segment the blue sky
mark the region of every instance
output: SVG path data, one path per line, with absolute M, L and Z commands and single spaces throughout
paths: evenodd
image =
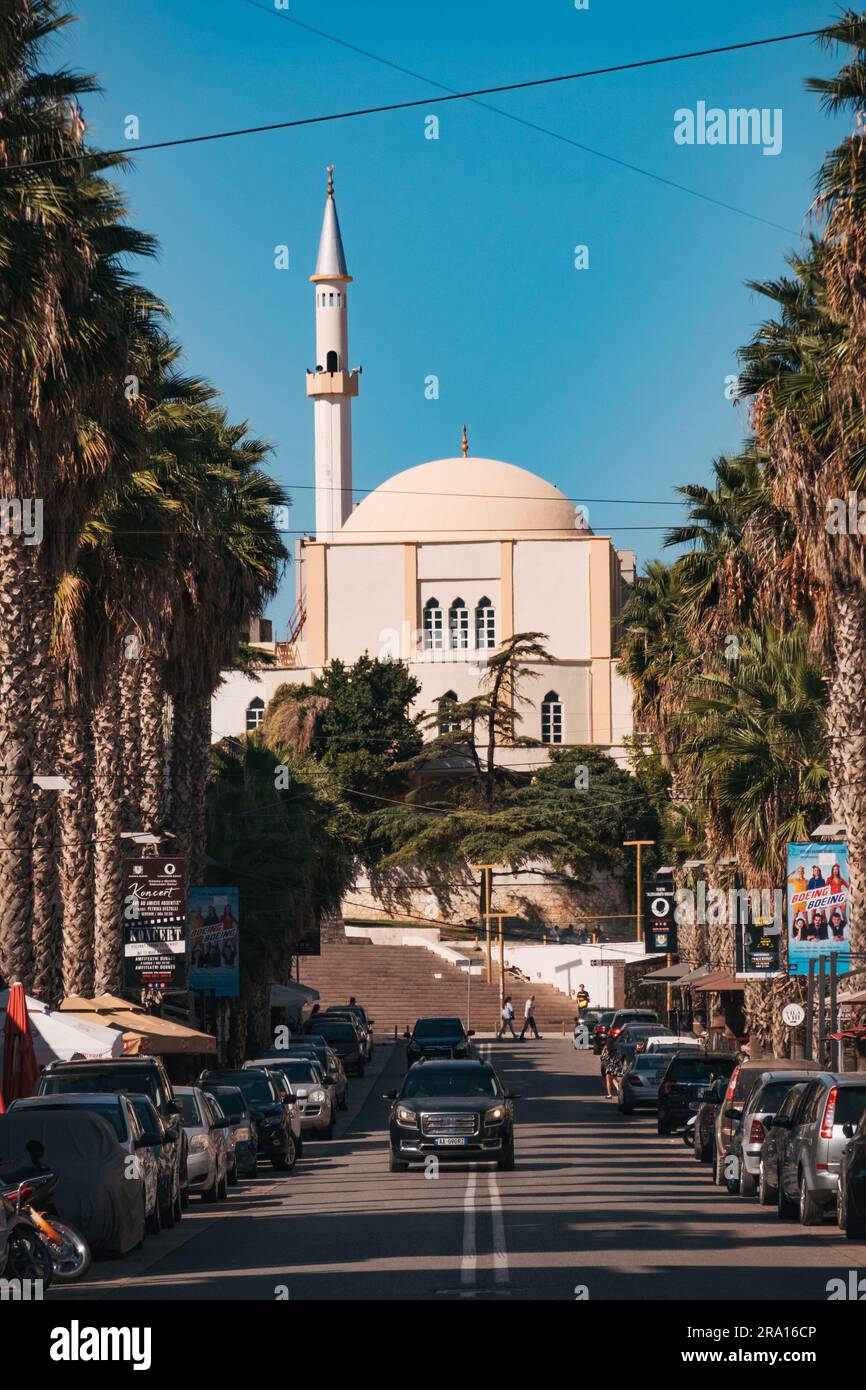
M 365 368 L 353 419 L 356 498 L 404 467 L 458 452 L 462 423 L 468 424 L 471 451 L 534 470 L 587 504 L 590 524 L 646 559 L 659 552 L 662 528 L 680 516 L 672 491 L 681 482 L 706 480 L 712 457 L 739 444 L 744 418 L 725 397 L 725 378 L 736 371 L 735 351 L 765 314 L 743 280 L 775 276 L 801 234 L 817 167 L 844 127 L 823 117 L 801 79 L 834 70 L 835 59 L 804 41 L 489 98 L 516 116 L 779 225 L 734 214 L 465 101 L 139 155 L 125 183 L 133 222 L 158 236 L 162 254 L 142 276 L 168 303 L 190 367 L 218 384 L 232 414 L 275 445 L 274 470 L 293 495 L 292 529 L 312 530 L 312 409 L 305 395 L 304 369 L 314 365 L 313 271 L 328 163 L 335 163 L 337 200 L 351 274 L 351 359 Z M 688 0 L 594 0 L 580 12 L 572 0 L 419 6 L 290 0 L 289 19 L 266 0 L 139 0 L 134 8 L 108 0 L 78 0 L 79 20 L 56 47 L 55 59 L 97 73 L 106 91 L 85 106 L 94 141 L 105 147 L 124 146 L 124 118 L 139 116 L 141 143 L 424 97 L 437 82 L 460 90 L 821 27 L 837 10 L 822 0 L 731 0 L 712 6 Z M 783 147 L 775 158 L 752 146 L 682 146 L 674 143 L 674 111 L 703 101 L 711 106 L 783 109 Z M 425 76 L 421 82 L 303 29 L 295 19 Z M 291 607 L 292 575 L 271 612 L 281 630 Z M 274 247 L 289 246 L 290 270 L 274 269 Z M 590 269 L 573 268 L 578 243 L 590 246 Z M 440 119 L 439 140 L 424 139 L 426 115 Z M 439 400 L 425 399 L 425 377 L 440 378 Z

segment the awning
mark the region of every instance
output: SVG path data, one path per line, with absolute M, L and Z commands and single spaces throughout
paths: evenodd
M 838 1040 L 858 1041 L 866 1038 L 866 1026 L 857 1026 L 849 1028 L 830 1034 L 831 1038 Z
M 289 1008 L 298 1008 L 312 1003 L 320 998 L 319 991 L 295 981 L 291 981 L 284 984 L 278 984 L 272 983 L 270 987 L 270 1008 L 284 1007 Z
M 700 992 L 745 992 L 745 982 L 735 979 L 733 975 L 727 972 L 712 972 L 706 974 L 699 980 L 695 981 L 694 988 Z
M 37 1062 L 41 1067 L 54 1060 L 68 1061 L 74 1058 L 96 1059 L 123 1055 L 123 1039 L 116 1029 L 107 1027 L 91 1018 L 87 1021 L 54 1011 L 37 999 L 27 996 L 26 1002 Z M 9 990 L 0 992 L 0 1035 L 2 1033 Z
M 709 975 L 710 969 L 708 965 L 702 965 L 695 970 L 689 971 L 677 979 L 676 983 L 680 986 L 689 985 L 702 979 Z
M 852 993 L 840 993 L 837 997 L 837 1003 L 840 1005 L 847 1005 L 866 1004 L 866 990 L 862 990 Z
M 61 1001 L 60 1012 L 87 1022 L 97 1022 L 123 1033 L 123 1055 L 202 1054 L 216 1054 L 216 1040 L 213 1036 L 149 1013 L 130 1002 L 108 994 L 90 1000 L 75 996 L 69 996 Z
M 642 977 L 641 983 L 682 983 L 682 977 L 690 973 L 688 963 L 681 963 L 676 965 L 663 967 Z

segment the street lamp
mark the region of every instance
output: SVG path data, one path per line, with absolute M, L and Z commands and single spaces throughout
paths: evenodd
M 656 844 L 654 840 L 637 840 L 633 841 L 623 842 L 624 847 L 636 847 L 637 888 L 636 921 L 636 938 L 639 943 L 642 938 L 642 906 L 641 855 L 642 847 Z

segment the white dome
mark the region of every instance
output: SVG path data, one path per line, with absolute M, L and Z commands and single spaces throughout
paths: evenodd
M 475 457 L 458 457 L 424 463 L 394 475 L 357 505 L 333 540 L 381 542 L 407 540 L 425 541 L 510 538 L 559 539 L 589 532 L 576 508 L 557 488 L 531 472 L 502 461 Z

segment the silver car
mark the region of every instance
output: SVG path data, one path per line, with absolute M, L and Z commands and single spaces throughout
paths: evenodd
M 213 1202 L 228 1197 L 228 1159 L 225 1137 L 226 1118 L 222 1113 L 217 1115 L 209 1100 L 198 1086 L 179 1086 L 174 1088 L 175 1096 L 181 1106 L 182 1124 L 188 1140 L 188 1170 L 190 1191 L 199 1191 L 203 1202 Z
M 304 1132 L 323 1139 L 332 1139 L 334 1130 L 336 1103 L 336 1094 L 334 1084 L 326 1080 L 318 1062 L 312 1058 L 294 1057 L 282 1064 L 283 1073 L 288 1079 L 299 1104 L 301 1125 Z
M 838 1074 L 821 1072 L 812 1075 L 792 1115 L 784 1117 L 784 1135 L 778 1140 L 779 1160 L 778 1212 L 781 1219 L 794 1216 L 799 1211 L 801 1225 L 818 1224 L 836 1200 L 840 1158 L 850 1139 L 844 1132 L 844 1126 L 857 1125 L 866 1108 L 866 1077 L 861 1073 Z M 782 1120 L 782 1116 L 777 1116 L 777 1126 Z
M 668 1064 L 669 1058 L 663 1053 L 638 1053 L 624 1069 L 621 1075 L 618 1093 L 618 1110 L 624 1114 L 632 1114 L 637 1107 L 657 1108 L 659 1084 Z
M 795 1084 L 811 1081 L 815 1072 L 806 1070 L 775 1070 L 771 1068 L 754 1078 L 751 1089 L 744 1100 L 741 1115 L 735 1108 L 730 1111 L 735 1126 L 723 1163 L 723 1178 L 728 1191 L 733 1195 L 752 1197 L 756 1195 L 760 1174 L 762 1149 L 766 1138 L 768 1122 L 778 1113 L 788 1093 Z

